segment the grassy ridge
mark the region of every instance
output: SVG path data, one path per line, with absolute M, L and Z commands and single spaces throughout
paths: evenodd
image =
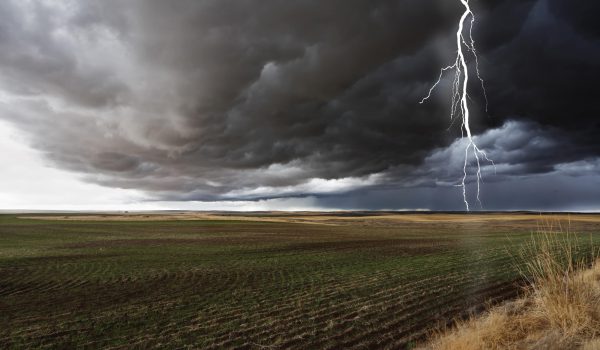
M 358 221 L 348 225 L 328 225 L 214 220 L 180 221 L 85 221 L 27 220 L 3 214 L 0 218 L 0 345 L 5 348 L 82 347 L 146 347 L 259 348 L 270 346 L 277 348 L 403 347 L 422 336 L 433 326 L 493 299 L 504 299 L 515 295 L 518 272 L 512 266 L 510 254 L 529 238 L 531 226 L 517 222 L 506 224 L 473 222 L 459 224 L 421 223 L 400 223 L 380 225 Z M 597 230 L 597 222 L 574 224 L 579 233 Z
M 484 314 L 464 322 L 459 322 L 458 326 L 433 338 L 425 349 L 435 350 L 531 349 L 600 349 L 600 261 L 598 257 L 598 249 L 593 248 L 584 252 L 568 232 L 545 231 L 534 235 L 531 242 L 524 247 L 525 259 L 521 266 L 524 277 L 530 281 L 521 298 L 493 308 Z

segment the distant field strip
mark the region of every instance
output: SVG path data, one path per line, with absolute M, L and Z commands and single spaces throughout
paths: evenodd
M 0 348 L 139 348 L 270 349 L 405 348 L 435 327 L 467 313 L 480 310 L 486 302 L 503 300 L 516 295 L 520 281 L 511 256 L 530 235 L 534 221 L 526 217 L 502 221 L 495 217 L 489 220 L 402 220 L 401 215 L 394 218 L 354 218 L 345 223 L 332 225 L 330 221 L 343 220 L 334 216 L 327 220 L 305 216 L 312 224 L 276 221 L 229 220 L 225 217 L 197 220 L 57 220 L 39 215 L 34 220 L 5 215 L 0 217 Z M 581 242 L 599 241 L 600 217 L 586 216 L 584 220 L 572 220 L 572 230 L 581 234 Z

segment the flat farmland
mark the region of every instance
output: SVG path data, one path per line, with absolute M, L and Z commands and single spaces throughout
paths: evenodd
M 571 231 L 582 245 L 600 241 L 600 215 L 477 214 L 411 214 L 358 213 L 251 213 L 246 215 L 223 213 L 71 214 L 0 215 L 0 348 L 139 348 L 268 349 L 409 348 L 433 329 L 464 315 L 481 310 L 490 302 L 497 302 L 517 296 L 521 283 L 515 257 L 537 228 L 549 221 Z

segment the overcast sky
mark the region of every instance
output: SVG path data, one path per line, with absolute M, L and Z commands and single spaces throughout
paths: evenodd
M 0 3 L 0 209 L 106 209 L 189 209 L 266 210 L 403 209 L 464 210 L 461 189 L 465 141 L 461 137 L 460 124 L 449 120 L 451 76 L 445 77 L 427 104 L 418 103 L 439 75 L 439 68 L 454 63 L 454 35 L 462 9 L 459 0 L 333 0 L 325 1 L 227 0 L 166 2 L 161 0 L 47 1 L 6 0 Z M 470 86 L 474 139 L 496 165 L 483 163 L 482 205 L 476 204 L 474 176 L 469 176 L 467 192 L 476 210 L 600 210 L 600 46 L 599 1 L 556 0 L 470 0 L 477 18 L 473 34 L 478 50 L 481 75 L 487 83 L 488 112 L 478 84 Z M 474 175 L 472 160 L 467 171 Z

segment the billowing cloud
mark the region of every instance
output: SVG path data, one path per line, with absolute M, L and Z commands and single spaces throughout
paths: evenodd
M 230 200 L 352 193 L 365 189 L 452 186 L 460 178 L 462 159 L 458 126 L 448 129 L 449 81 L 445 80 L 428 105 L 417 104 L 451 54 L 451 33 L 461 6 L 447 0 L 349 1 L 176 1 L 11 1 L 0 5 L 0 116 L 28 134 L 29 142 L 59 167 L 82 174 L 87 181 L 102 185 L 143 191 L 151 198 L 169 200 Z M 553 0 L 489 0 L 473 5 L 479 15 L 475 35 L 479 47 L 482 72 L 488 83 L 489 110 L 486 115 L 481 94 L 472 94 L 476 110 L 473 118 L 480 145 L 496 163 L 495 176 L 491 166 L 486 164 L 486 181 L 498 181 L 535 174 L 553 174 L 559 167 L 578 166 L 600 155 L 597 75 L 600 58 L 599 34 L 592 14 L 600 5 Z

